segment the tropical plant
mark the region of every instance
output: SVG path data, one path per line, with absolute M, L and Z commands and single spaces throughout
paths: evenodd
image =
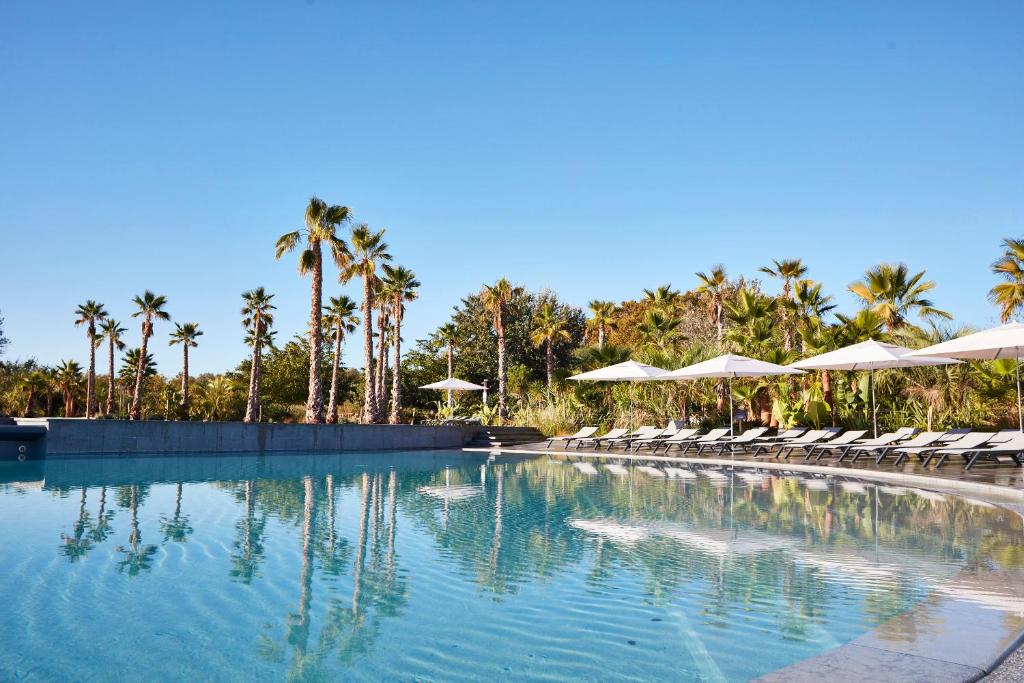
M 203 388 L 203 400 L 207 413 L 207 419 L 214 421 L 221 419 L 228 413 L 232 401 L 235 395 L 235 388 L 229 377 L 225 375 L 217 375 L 208 381 Z
M 197 338 L 203 334 L 197 323 L 176 323 L 175 330 L 170 334 L 169 345 L 181 345 L 183 353 L 183 366 L 181 384 L 181 396 L 180 409 L 186 419 L 189 415 L 190 402 L 189 365 L 189 349 L 198 346 Z
M 302 276 L 311 275 L 311 292 L 309 330 L 309 384 L 305 418 L 307 423 L 318 424 L 323 421 L 322 385 L 320 373 L 322 357 L 321 333 L 323 272 L 322 245 L 326 243 L 338 268 L 344 270 L 349 264 L 348 248 L 344 240 L 337 236 L 336 229 L 350 218 L 350 209 L 345 206 L 328 204 L 314 195 L 309 201 L 305 211 L 305 228 L 281 235 L 276 244 L 275 255 L 279 260 L 284 254 L 295 250 L 304 235 L 307 242 L 299 257 L 298 270 Z
M 656 287 L 654 290 L 644 288 L 643 293 L 643 301 L 650 307 L 660 311 L 665 311 L 671 308 L 671 306 L 679 300 L 680 291 L 672 289 L 671 283 Z
M 593 300 L 589 302 L 588 306 L 592 316 L 588 322 L 588 327 L 596 330 L 597 334 L 597 346 L 604 346 L 607 331 L 615 326 L 615 315 L 617 311 L 614 303 L 610 301 L 600 300 Z
M 112 318 L 108 317 L 101 322 L 99 340 L 108 343 L 108 376 L 107 393 L 104 411 L 105 416 L 109 416 L 113 413 L 115 384 L 115 350 L 120 351 L 124 350 L 126 344 L 122 341 L 122 337 L 128 330 L 121 326 L 120 322 Z
M 272 310 L 277 309 L 271 302 L 274 296 L 261 287 L 242 292 L 243 306 L 241 310 L 243 328 L 247 331 L 246 342 L 252 350 L 247 399 L 244 421 L 248 423 L 259 421 L 260 416 L 260 396 L 263 346 L 272 345 L 272 334 L 270 330 L 274 321 Z
M 909 318 L 915 315 L 925 318 L 941 317 L 947 319 L 953 318 L 948 312 L 935 308 L 933 302 L 924 296 L 935 287 L 935 282 L 924 280 L 926 271 L 921 271 L 911 277 L 907 264 L 902 263 L 894 264 L 882 263 L 866 271 L 864 280 L 852 283 L 848 289 L 869 308 L 880 316 L 889 331 L 895 331 L 909 324 Z
M 531 340 L 536 347 L 545 347 L 546 369 L 546 385 L 549 393 L 553 387 L 554 359 L 554 344 L 559 341 L 567 341 L 571 338 L 567 328 L 566 320 L 557 313 L 552 303 L 546 301 L 537 312 L 535 317 Z
M 497 338 L 498 372 L 499 389 L 498 394 L 498 412 L 499 422 L 508 419 L 507 394 L 506 347 L 506 308 L 514 297 L 522 295 L 524 291 L 522 287 L 512 285 L 504 276 L 493 285 L 485 285 L 481 293 L 481 300 L 485 308 L 489 312 Z
M 678 338 L 678 330 L 682 322 L 679 318 L 667 314 L 658 309 L 653 309 L 646 312 L 644 320 L 638 327 L 642 339 L 648 344 L 662 350 L 669 349 Z
M 781 298 L 785 304 L 780 309 L 781 324 L 783 335 L 783 347 L 788 350 L 792 348 L 794 331 L 789 321 L 789 310 L 795 302 L 792 292 L 794 282 L 804 276 L 808 270 L 801 259 L 789 259 L 787 260 L 773 260 L 773 266 L 759 268 L 760 272 L 782 280 L 782 287 Z
M 74 322 L 76 326 L 86 325 L 89 350 L 89 361 L 87 375 L 86 398 L 86 418 L 90 420 L 97 411 L 97 406 L 95 392 L 96 373 L 95 350 L 97 346 L 97 324 L 106 318 L 108 314 L 102 304 L 93 300 L 89 300 L 78 306 L 75 312 L 76 318 Z
M 1000 307 L 1000 316 L 1001 322 L 1006 323 L 1015 318 L 1024 305 L 1024 239 L 1005 238 L 1002 243 L 1005 251 L 992 265 L 992 272 L 1004 280 L 997 284 L 991 289 L 988 296 L 993 303 Z
M 65 360 L 60 362 L 56 368 L 56 387 L 62 392 L 64 400 L 64 417 L 73 417 L 75 412 L 75 393 L 80 388 L 82 377 L 82 369 L 79 363 L 73 360 Z
M 127 349 L 122 357 L 122 366 L 119 372 L 119 378 L 125 387 L 134 387 L 140 380 L 139 368 L 142 367 L 141 382 L 158 376 L 157 366 L 151 353 L 147 353 L 143 356 L 139 347 Z
M 418 289 L 421 283 L 417 280 L 413 271 L 401 266 L 392 266 L 385 264 L 383 268 L 385 275 L 383 283 L 383 292 L 390 301 L 393 324 L 394 362 L 392 380 L 392 401 L 389 422 L 393 424 L 398 424 L 400 420 L 402 403 L 401 386 L 401 327 L 403 319 L 405 302 L 411 302 L 418 298 Z
M 332 332 L 334 339 L 334 351 L 332 361 L 332 371 L 326 419 L 327 423 L 333 424 L 337 422 L 339 368 L 341 363 L 342 344 L 346 336 L 354 332 L 360 321 L 359 317 L 355 315 L 358 305 L 346 295 L 329 298 L 325 319 L 325 326 Z
M 714 265 L 707 274 L 701 272 L 695 273 L 700 283 L 694 291 L 705 300 L 713 321 L 716 327 L 718 342 L 724 338 L 724 309 L 726 294 L 729 283 L 724 265 Z
M 373 352 L 373 335 L 372 314 L 374 306 L 374 292 L 378 277 L 378 269 L 383 263 L 391 260 L 387 245 L 383 240 L 385 230 L 373 231 L 364 223 L 352 229 L 351 242 L 351 257 L 342 270 L 340 278 L 342 283 L 346 283 L 357 277 L 362 278 L 363 288 L 362 313 L 364 330 L 364 393 L 363 422 L 374 423 L 381 421 L 381 409 L 377 401 Z
M 21 416 L 30 418 L 33 402 L 37 395 L 47 389 L 48 383 L 45 373 L 35 370 L 27 373 L 21 379 L 21 384 L 26 394 L 24 410 Z
M 153 334 L 154 320 L 170 321 L 170 316 L 163 308 L 167 302 L 167 298 L 162 295 L 157 295 L 147 289 L 143 295 L 134 297 L 133 301 L 138 309 L 132 313 L 132 317 L 141 317 L 141 344 L 131 405 L 128 417 L 133 420 L 141 420 L 143 382 L 145 374 L 143 364 L 148 356 L 147 351 L 148 341 Z

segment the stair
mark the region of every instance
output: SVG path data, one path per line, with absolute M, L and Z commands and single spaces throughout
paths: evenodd
M 533 427 L 513 427 L 485 426 L 480 428 L 466 446 L 472 448 L 490 448 L 513 447 L 525 444 L 544 441 L 545 437 L 540 431 Z

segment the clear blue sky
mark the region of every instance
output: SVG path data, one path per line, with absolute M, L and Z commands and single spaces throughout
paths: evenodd
M 175 320 L 199 322 L 207 333 L 192 358 L 195 371 L 229 369 L 243 356 L 239 292 L 260 284 L 277 293 L 281 338 L 302 330 L 308 311 L 308 282 L 295 275 L 294 260 L 274 262 L 276 236 L 299 226 L 309 194 L 352 206 L 358 219 L 386 229 L 396 258 L 422 279 L 422 299 L 409 307 L 406 338 L 410 343 L 442 322 L 460 297 L 503 274 L 532 288 L 550 287 L 578 306 L 595 297 L 624 300 L 663 282 L 691 288 L 694 272 L 724 261 L 732 274 L 751 274 L 768 259 L 801 256 L 847 309 L 854 308 L 845 286 L 878 260 L 903 260 L 939 282 L 933 299 L 966 324 L 995 322 L 985 294 L 994 281 L 988 269 L 1003 236 L 1024 236 L 1024 2 L 825 3 L 677 2 L 434 3 L 266 2 L 80 3 L 12 0 L 0 6 L 0 305 L 12 343 L 7 357 L 86 358 L 82 332 L 72 326 L 72 310 L 87 297 L 101 300 L 116 317 L 128 318 L 131 296 L 147 288 L 166 294 Z M 177 372 L 178 350 L 166 348 L 166 323 L 153 343 L 162 371 Z

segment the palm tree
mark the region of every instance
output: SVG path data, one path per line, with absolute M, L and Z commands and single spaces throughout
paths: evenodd
M 803 264 L 801 258 L 778 261 L 773 259 L 773 265 L 759 268 L 760 272 L 782 280 L 782 290 L 781 297 L 784 304 L 780 311 L 784 350 L 791 350 L 793 341 L 793 329 L 789 324 L 788 307 L 795 303 L 792 294 L 793 283 L 804 276 L 808 268 Z
M 493 285 L 485 285 L 481 293 L 481 301 L 485 309 L 491 314 L 495 331 L 497 336 L 498 352 L 498 380 L 499 384 L 498 401 L 498 416 L 500 420 L 505 420 L 508 416 L 506 399 L 507 385 L 506 352 L 506 336 L 505 317 L 507 306 L 515 299 L 523 295 L 524 289 L 519 286 L 513 286 L 504 276 Z
M 553 304 L 546 301 L 539 309 L 536 315 L 533 329 L 531 333 L 531 340 L 536 347 L 545 346 L 547 388 L 549 395 L 553 387 L 554 353 L 554 344 L 561 341 L 568 341 L 571 337 L 568 330 L 565 318 L 557 312 Z
M 795 282 L 793 288 L 793 300 L 798 320 L 805 321 L 814 320 L 820 322 L 827 313 L 835 309 L 836 305 L 832 303 L 833 297 L 823 293 L 823 284 L 810 279 L 800 279 Z
M 225 414 L 230 403 L 234 395 L 234 387 L 229 378 L 225 375 L 218 375 L 209 380 L 203 390 L 203 393 L 208 411 L 208 419 L 214 421 Z
M 363 291 L 362 312 L 364 331 L 364 421 L 370 423 L 379 422 L 381 418 L 380 409 L 377 403 L 376 388 L 374 375 L 372 314 L 374 303 L 374 291 L 378 268 L 383 262 L 391 260 L 391 255 L 387 252 L 388 246 L 383 240 L 384 229 L 373 233 L 365 223 L 353 228 L 351 239 L 351 257 L 342 270 L 340 280 L 345 284 L 357 276 L 363 280 Z
M 415 300 L 419 297 L 417 291 L 421 283 L 417 280 L 413 271 L 401 266 L 392 266 L 385 264 L 383 268 L 385 274 L 383 291 L 390 300 L 393 328 L 394 360 L 392 375 L 392 400 L 389 420 L 390 424 L 398 424 L 400 419 L 401 403 L 401 386 L 400 382 L 401 368 L 401 328 L 404 312 L 404 304 Z
M 154 320 L 170 320 L 170 315 L 162 309 L 168 301 L 164 295 L 156 295 L 147 289 L 142 296 L 136 296 L 133 301 L 139 310 L 132 313 L 132 317 L 142 317 L 141 330 L 142 338 L 137 369 L 129 418 L 133 420 L 141 419 L 142 388 L 144 377 L 144 369 L 143 364 L 147 356 L 148 339 L 153 335 L 153 328 Z
M 82 371 L 80 364 L 73 360 L 64 360 L 56 367 L 56 380 L 58 389 L 63 393 L 64 401 L 64 417 L 72 417 L 75 411 L 74 394 L 76 390 L 80 387 Z
M 77 317 L 74 322 L 76 326 L 86 325 L 89 348 L 89 359 L 86 394 L 86 418 L 91 419 L 96 411 L 95 388 L 95 350 L 97 346 L 97 323 L 103 320 L 108 316 L 103 304 L 88 299 L 84 304 L 79 305 L 75 312 Z
M 589 302 L 588 306 L 592 314 L 591 318 L 588 322 L 588 326 L 596 328 L 598 336 L 597 346 L 600 347 L 604 346 L 607 330 L 614 327 L 617 309 L 614 303 L 610 301 L 598 300 L 593 300 Z
M 375 396 L 381 422 L 387 410 L 387 399 L 386 372 L 390 353 L 391 337 L 390 329 L 391 307 L 390 296 L 385 293 L 385 286 L 383 280 L 378 278 L 375 282 L 373 296 L 376 303 L 378 316 L 377 321 L 377 342 L 378 352 L 376 357 L 375 378 Z
M 1008 323 L 1024 306 L 1024 239 L 1015 239 L 1007 238 L 1003 240 L 1004 253 L 992 266 L 992 272 L 1006 280 L 992 287 L 989 293 L 989 299 L 1001 309 L 1000 314 L 1001 322 Z
M 678 329 L 682 322 L 679 318 L 665 314 L 658 310 L 648 310 L 645 315 L 644 321 L 637 326 L 640 336 L 649 343 L 663 350 L 667 349 L 678 336 Z
M 908 266 L 903 263 L 896 264 L 882 263 L 866 271 L 864 281 L 853 282 L 848 289 L 864 302 L 866 306 L 881 316 L 888 330 L 895 331 L 908 324 L 908 318 L 915 314 L 924 318 L 937 317 L 953 319 L 948 312 L 935 308 L 932 301 L 923 296 L 935 287 L 935 282 L 923 280 L 926 270 L 910 276 Z
M 342 343 L 345 337 L 354 331 L 359 322 L 359 318 L 355 315 L 358 305 L 346 295 L 329 298 L 325 321 L 326 327 L 334 333 L 334 350 L 332 368 L 332 374 L 326 418 L 326 423 L 333 424 L 337 422 L 337 394 Z
M 441 326 L 438 330 L 437 335 L 439 341 L 446 345 L 447 349 L 447 366 L 448 374 L 447 376 L 450 380 L 453 376 L 454 350 L 458 343 L 458 326 L 450 322 Z M 448 405 L 452 405 L 452 392 L 449 388 L 447 392 L 447 399 Z
M 643 289 L 643 300 L 651 307 L 658 310 L 663 311 L 669 307 L 678 300 L 681 292 L 672 289 L 671 283 L 660 286 L 653 290 L 647 289 Z
M 189 413 L 190 402 L 189 387 L 189 348 L 195 348 L 198 344 L 197 338 L 203 334 L 196 323 L 176 323 L 176 329 L 170 335 L 169 345 L 181 345 L 183 350 L 183 367 L 181 387 L 181 401 L 180 405 L 181 411 L 187 420 Z
M 251 366 L 246 409 L 244 421 L 250 423 L 258 421 L 260 416 L 260 391 L 262 367 L 262 346 L 269 341 L 268 332 L 273 323 L 273 312 L 277 308 L 270 302 L 274 295 L 267 293 L 263 287 L 259 287 L 242 293 L 244 305 L 241 311 L 243 318 L 243 326 L 248 332 L 247 339 L 252 349 Z
M 21 383 L 26 392 L 26 398 L 24 411 L 22 417 L 31 417 L 31 410 L 34 399 L 38 393 L 45 390 L 48 385 L 46 376 L 42 371 L 34 370 L 25 375 L 21 380 Z
M 125 349 L 125 344 L 122 340 L 122 336 L 128 331 L 116 320 L 107 316 L 101 323 L 99 339 L 108 343 L 108 386 L 104 414 L 109 417 L 113 412 L 115 385 L 115 349 L 119 351 Z
M 694 291 L 700 295 L 706 300 L 717 330 L 717 339 L 720 343 L 724 336 L 724 306 L 727 288 L 729 283 L 724 266 L 719 264 L 712 267 L 708 274 L 699 271 L 696 275 L 700 283 Z
M 348 263 L 348 249 L 344 241 L 336 235 L 336 228 L 350 218 L 350 209 L 345 206 L 328 204 L 315 196 L 310 199 L 306 209 L 304 228 L 281 236 L 276 243 L 276 259 L 296 248 L 304 233 L 306 238 L 306 247 L 300 254 L 298 269 L 301 275 L 311 274 L 311 284 L 309 384 L 305 418 L 307 423 L 318 424 L 323 421 L 323 406 L 321 380 L 321 331 L 323 268 L 322 259 L 322 244 L 327 243 L 337 266 L 342 270 Z

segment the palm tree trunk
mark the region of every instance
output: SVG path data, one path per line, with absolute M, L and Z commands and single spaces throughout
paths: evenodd
M 142 389 L 147 352 L 150 327 L 150 317 L 147 315 L 144 319 L 142 325 L 142 338 L 133 392 L 133 396 L 129 416 L 131 420 L 141 420 L 141 409 Z
M 389 347 L 386 340 L 387 317 L 385 304 L 378 312 L 378 350 L 376 374 L 376 400 L 378 412 L 376 422 L 382 421 L 387 409 L 386 371 L 389 353 Z
M 319 242 L 311 245 L 314 256 L 314 262 L 312 272 L 310 323 L 310 331 L 309 382 L 305 421 L 309 424 L 318 424 L 323 422 L 323 411 L 322 386 L 320 373 L 321 367 L 321 329 L 322 307 L 322 254 Z
M 30 389 L 27 397 L 25 406 L 22 417 L 30 417 L 31 408 L 34 396 L 34 391 Z
M 448 345 L 447 356 L 448 377 L 450 380 L 453 376 L 453 346 L 450 341 Z M 447 401 L 448 405 L 452 405 L 452 391 L 450 388 L 447 392 Z
M 110 416 L 113 411 L 115 385 L 114 372 L 114 340 L 111 336 L 109 340 L 108 351 L 108 388 L 105 409 L 105 415 Z
M 598 326 L 598 347 L 603 348 L 605 341 L 605 337 L 606 333 L 605 329 L 605 325 L 603 323 Z
M 784 350 L 788 351 L 792 350 L 793 341 L 788 312 L 784 307 L 780 312 L 781 323 L 783 334 L 783 344 Z M 783 298 L 790 302 L 792 301 L 790 294 L 791 290 L 788 278 L 783 282 Z
M 832 388 L 830 375 L 828 370 L 822 370 L 821 373 L 822 395 L 825 402 L 829 407 L 832 418 L 832 426 L 836 426 L 836 418 L 834 402 L 834 397 Z
M 716 319 L 717 341 L 721 342 L 724 336 L 723 304 L 720 298 L 716 303 Z
M 369 277 L 364 277 L 362 310 L 364 327 L 364 396 L 363 423 L 373 423 L 376 419 L 377 411 L 373 349 L 372 304 L 373 293 Z
M 342 326 L 340 323 L 335 330 L 335 344 L 331 382 L 326 420 L 327 423 L 332 424 L 337 423 L 337 390 L 341 351 L 342 349 Z
M 181 388 L 182 390 L 182 398 L 180 406 L 185 420 L 189 419 L 189 359 L 188 344 L 183 342 L 183 372 Z
M 401 390 L 400 377 L 401 367 L 400 363 L 401 355 L 401 339 L 400 334 L 402 317 L 401 302 L 396 302 L 395 307 L 393 324 L 394 346 L 394 359 L 392 372 L 391 411 L 389 422 L 392 424 L 398 424 L 400 420 L 401 410 Z
M 96 379 L 95 370 L 95 328 L 94 324 L 90 323 L 88 332 L 89 348 L 89 363 L 87 379 L 86 418 L 91 419 L 96 411 L 95 386 Z
M 549 394 L 549 398 L 553 387 L 553 367 L 554 361 L 552 340 L 549 338 L 546 343 L 546 371 L 547 389 Z
M 499 423 L 503 422 L 508 416 L 506 400 L 506 386 L 507 382 L 506 371 L 506 348 L 505 331 L 502 313 L 499 310 L 496 320 L 496 328 L 498 339 L 498 379 L 499 383 L 498 402 L 498 411 Z
M 259 420 L 260 398 L 259 386 L 261 351 L 262 318 L 258 312 L 254 318 L 253 347 L 251 362 L 249 388 L 244 422 L 249 423 L 255 422 Z

